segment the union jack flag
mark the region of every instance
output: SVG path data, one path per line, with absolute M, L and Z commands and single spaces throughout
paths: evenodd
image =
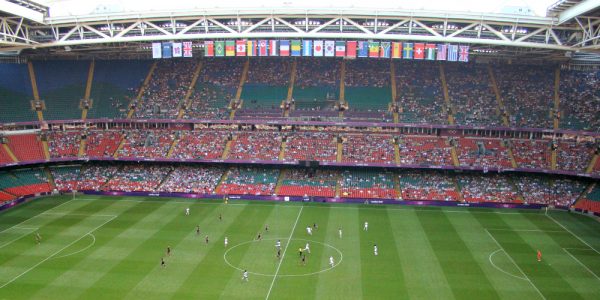
M 460 50 L 459 51 L 459 56 L 458 60 L 462 62 L 468 62 L 469 52 L 469 46 L 459 46 Z
M 188 42 L 183 42 L 183 57 L 192 57 L 192 42 Z

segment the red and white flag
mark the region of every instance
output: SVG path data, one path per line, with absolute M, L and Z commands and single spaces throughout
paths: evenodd
M 288 40 L 282 40 L 280 41 L 279 50 L 279 55 L 282 56 L 289 56 L 290 54 L 290 41 Z
M 414 46 L 414 59 L 424 59 L 425 53 L 425 47 L 424 43 L 415 43 Z
M 183 44 L 183 57 L 192 57 L 193 53 L 192 52 L 192 42 L 190 41 L 189 41 L 181 43 Z
M 246 56 L 246 41 L 244 40 L 237 40 L 236 43 L 236 56 Z
M 469 46 L 459 46 L 459 55 L 458 60 L 462 62 L 468 62 L 469 58 Z
M 269 43 L 269 55 L 272 56 L 278 56 L 278 53 L 277 40 L 270 40 Z
M 323 40 L 315 40 L 313 43 L 313 56 L 323 56 L 324 54 Z
M 265 40 L 260 40 L 258 43 L 258 47 L 259 51 L 258 52 L 259 56 L 267 56 L 268 52 L 267 51 L 267 41 Z

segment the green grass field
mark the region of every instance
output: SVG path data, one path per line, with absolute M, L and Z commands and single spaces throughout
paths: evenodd
M 557 212 L 478 209 L 284 203 L 233 201 L 229 203 L 178 199 L 122 197 L 61 196 L 38 199 L 0 214 L 0 299 L 353 299 L 600 299 L 600 222 L 584 216 Z M 298 251 L 308 241 L 312 247 L 305 266 L 300 263 Z M 277 259 L 275 244 L 281 238 L 283 259 Z M 270 229 L 261 241 L 254 240 L 267 223 Z M 250 271 L 249 282 L 242 282 L 242 268 Z M 319 224 L 311 237 L 306 233 L 306 226 Z M 41 232 L 42 242 L 36 245 L 34 232 Z M 543 262 L 536 261 L 536 249 L 543 252 Z M 380 255 L 374 256 L 372 246 L 377 243 Z M 191 216 L 184 216 L 185 207 L 191 207 Z M 167 246 L 173 247 L 172 255 L 165 256 Z M 369 221 L 369 231 L 362 229 L 364 221 Z M 329 264 L 330 255 L 336 260 L 333 269 Z M 160 267 L 160 257 L 165 257 L 166 267 Z M 225 236 L 229 239 L 228 247 L 223 246 Z M 195 234 L 198 224 L 202 234 Z M 343 237 L 337 235 L 341 226 Z

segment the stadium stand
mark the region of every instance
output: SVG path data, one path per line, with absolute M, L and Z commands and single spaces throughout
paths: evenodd
M 554 70 L 550 67 L 531 66 L 521 65 L 504 65 L 493 67 L 499 90 L 501 91 L 502 99 L 506 108 L 508 113 L 510 126 L 525 128 L 552 128 L 552 118 L 551 109 L 553 104 L 554 84 Z
M 317 60 L 305 58 L 297 58 L 297 67 L 296 78 L 293 92 L 294 108 L 295 112 L 292 116 L 315 116 L 310 112 L 319 112 L 325 110 L 332 111 L 335 103 L 339 98 L 340 72 L 340 59 L 326 58 Z
M 281 135 L 276 132 L 242 132 L 237 135 L 236 138 L 231 145 L 231 149 L 228 158 L 231 159 L 256 160 L 267 160 L 274 161 L 278 160 L 281 146 Z
M 152 130 L 145 130 L 143 131 L 136 131 L 128 132 L 124 146 L 118 152 L 119 156 L 132 158 L 136 157 L 141 158 L 162 158 L 166 157 L 169 149 L 170 148 L 174 138 L 174 133 L 166 131 Z
M 560 92 L 560 128 L 579 130 L 595 131 L 596 132 L 600 131 L 600 119 L 597 114 L 600 110 L 600 71 L 586 71 L 565 70 L 561 71 Z
M 121 140 L 121 133 L 116 131 L 103 131 L 95 130 L 88 133 L 86 141 L 86 152 L 88 157 L 109 157 L 113 155 L 117 149 Z
M 419 171 L 407 171 L 405 172 L 400 172 L 399 179 L 403 200 L 430 200 L 453 201 L 459 201 L 459 193 L 456 189 L 451 177 L 447 174 L 433 172 Z
M 460 65 L 454 64 L 445 65 L 446 77 L 450 99 L 457 125 L 488 126 L 494 126 L 501 125 L 501 120 L 497 110 L 498 106 L 492 89 L 490 85 L 489 75 L 485 67 L 472 64 L 464 64 Z
M 398 196 L 394 187 L 393 178 L 393 174 L 388 172 L 380 172 L 365 170 L 358 170 L 354 171 L 344 171 L 342 174 L 342 178 L 340 184 L 341 196 L 352 198 L 381 198 L 392 199 Z
M 523 196 L 526 202 L 531 203 L 540 203 L 558 206 L 571 206 L 584 190 L 586 186 L 583 182 L 570 179 L 551 178 L 543 176 L 533 176 L 521 176 L 516 184 L 520 192 Z
M 472 166 L 493 167 L 510 168 L 511 166 L 510 160 L 507 149 L 503 144 L 503 141 L 496 139 L 483 139 L 463 138 L 459 138 L 457 148 L 459 161 L 461 166 Z
M 204 167 L 200 166 L 196 167 L 192 166 L 177 166 L 157 191 L 166 192 L 189 193 L 209 194 L 213 193 L 219 181 L 223 174 L 224 170 L 223 168 L 213 167 Z
M 414 62 L 400 61 L 395 63 L 395 71 L 397 91 L 396 100 L 400 108 L 400 121 L 408 123 L 448 124 L 447 113 L 445 108 L 438 64 L 426 62 Z
M 0 171 L 0 189 L 7 193 L 18 196 L 31 195 L 40 193 L 49 192 L 51 189 L 47 179 L 41 169 L 23 169 L 9 172 Z
M 457 176 L 458 184 L 463 195 L 464 200 L 468 202 L 520 202 L 518 198 L 518 194 L 512 187 L 508 177 L 495 174 L 487 175 L 462 174 Z
M 228 195 L 273 195 L 274 193 L 279 173 L 279 169 L 241 167 L 235 167 L 230 169 L 226 179 L 217 190 L 217 193 Z
M 400 164 L 405 165 L 421 165 L 444 166 L 452 166 L 451 147 L 447 139 L 442 137 L 414 136 L 404 136 L 399 139 L 400 160 Z
M 304 169 L 292 169 L 285 173 L 279 192 L 280 195 L 297 196 L 307 196 L 330 197 L 334 197 L 337 181 L 339 174 L 338 172 L 326 170 Z
M 600 185 L 596 184 L 594 188 L 585 195 L 584 195 L 582 199 L 575 203 L 574 207 L 579 209 L 600 213 Z
M 13 160 L 6 151 L 2 145 L 1 143 L 0 146 L 0 164 L 5 164 L 14 162 L 13 161 Z
M 250 65 L 247 78 L 243 88 L 241 98 L 244 102 L 243 107 L 247 116 L 251 115 L 253 111 L 258 110 L 264 112 L 265 110 L 274 112 L 276 117 L 282 113 L 279 107 L 282 101 L 286 99 L 289 82 L 291 75 L 291 63 L 290 59 L 284 58 L 255 58 L 250 60 Z
M 46 160 L 43 152 L 43 148 L 38 136 L 35 134 L 22 134 L 20 135 L 14 135 L 8 136 L 9 144 L 11 150 L 20 161 Z
M 225 147 L 227 134 L 223 132 L 215 131 L 201 131 L 195 132 L 179 132 L 179 140 L 172 154 L 172 158 L 181 159 L 220 159 L 223 153 Z
M 51 167 L 50 170 L 53 177 L 57 189 L 62 192 L 67 191 L 77 190 L 80 180 L 80 172 L 81 166 L 57 166 L 55 167 Z
M 0 123 L 18 122 L 25 121 L 36 121 L 37 117 L 30 102 L 33 98 L 32 90 L 28 70 L 26 64 L 11 64 L 5 63 L 0 68 Z
M 595 150 L 594 143 L 583 141 L 579 142 L 575 141 L 558 141 L 557 158 L 557 167 L 561 170 L 582 172 L 585 171 L 589 164 Z
M 136 191 L 155 191 L 155 190 L 170 171 L 172 167 L 156 166 L 126 165 L 123 169 L 118 170 L 110 180 L 104 190 L 115 191 L 125 191 L 129 192 Z
M 393 137 L 390 135 L 374 135 L 352 134 L 344 135 L 345 139 L 343 146 L 342 162 L 367 163 L 373 162 L 376 163 L 395 164 Z
M 93 81 L 90 97 L 93 101 L 87 116 L 90 119 L 107 118 L 122 118 L 126 117 L 130 102 L 135 98 L 137 93 L 150 69 L 151 62 L 147 60 L 131 60 L 107 61 L 101 60 L 95 62 Z
M 65 132 L 51 132 L 48 136 L 48 140 L 49 150 L 51 158 L 77 157 L 78 155 L 80 143 L 80 132 L 72 131 L 67 131 Z
M 37 61 L 33 62 L 35 69 L 37 80 L 37 84 L 41 100 L 45 101 L 46 110 L 43 112 L 45 120 L 56 120 L 81 119 L 80 100 L 84 97 L 90 62 L 88 61 L 62 60 L 60 61 Z
M 512 139 L 510 142 L 512 146 L 514 157 L 516 162 L 519 167 L 524 168 L 551 169 L 551 141 L 545 140 L 528 140 Z
M 101 165 L 93 164 L 82 167 L 80 174 L 80 180 L 76 190 L 99 190 L 114 176 L 118 169 L 118 167 L 113 165 Z
M 347 70 L 345 80 L 345 100 L 347 101 L 349 109 L 344 115 L 345 119 L 362 120 L 389 121 L 391 117 L 388 111 L 389 106 L 391 102 L 390 64 L 389 60 L 377 60 L 373 61 L 363 60 L 347 61 Z
M 337 147 L 337 143 L 334 135 L 330 133 L 314 132 L 297 132 L 288 136 L 284 160 L 289 161 L 308 160 L 336 162 Z

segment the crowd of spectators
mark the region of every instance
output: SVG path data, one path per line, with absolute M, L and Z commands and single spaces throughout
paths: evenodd
M 503 145 L 504 141 L 497 139 L 484 139 L 458 138 L 457 151 L 459 162 L 461 166 L 479 166 L 491 168 L 512 168 L 507 148 Z
M 600 110 L 600 71 L 586 71 L 565 70 L 561 71 L 560 90 L 560 128 L 580 130 L 584 130 L 600 132 L 600 119 L 597 114 Z
M 51 132 L 48 136 L 48 143 L 50 156 L 53 158 L 74 157 L 78 156 L 80 146 L 81 134 L 80 132 L 66 131 L 68 132 L 59 131 Z
M 81 166 L 65 166 L 63 167 L 56 167 L 50 168 L 52 176 L 53 176 L 56 188 L 60 191 L 66 191 L 77 190 L 80 180 L 79 181 L 80 170 Z
M 514 139 L 509 141 L 512 146 L 514 159 L 520 168 L 549 169 L 551 166 L 551 141 L 545 140 L 526 140 Z
M 400 115 L 400 121 L 406 123 L 447 124 L 448 120 L 447 115 L 447 111 L 444 100 L 439 68 L 438 64 L 423 62 L 415 62 L 401 61 L 395 63 L 396 88 L 396 101 L 398 106 L 397 111 Z
M 217 193 L 228 195 L 234 194 L 237 195 L 272 195 L 274 194 L 280 170 L 271 168 L 234 167 L 230 169 L 225 180 L 217 191 Z
M 389 172 L 382 172 L 361 170 L 351 171 L 345 170 L 342 174 L 340 185 L 341 192 L 339 196 L 353 198 L 374 198 L 393 199 L 398 196 L 395 189 L 394 190 L 393 174 Z
M 262 160 L 277 161 L 281 150 L 281 135 L 277 132 L 242 132 L 237 135 L 235 140 L 232 142 L 228 159 L 252 160 Z
M 303 169 L 291 169 L 286 172 L 279 191 L 279 195 L 294 196 L 307 196 L 330 197 L 335 196 L 335 191 L 337 180 L 340 172 L 327 170 Z
M 127 192 L 142 191 L 153 192 L 159 187 L 159 185 L 173 167 L 169 167 L 154 165 L 147 166 L 141 165 L 127 165 L 116 172 L 105 187 L 104 190 L 113 191 L 123 191 Z
M 557 168 L 561 170 L 582 172 L 585 171 L 590 163 L 596 149 L 594 142 L 584 141 L 558 141 L 557 158 Z
M 510 203 L 521 202 L 518 194 L 514 189 L 510 182 L 508 177 L 496 174 L 484 175 L 465 174 L 461 175 L 458 175 L 458 182 L 465 201 L 470 202 L 503 202 Z
M 80 170 L 79 183 L 76 190 L 100 190 L 112 177 L 117 171 L 119 167 L 112 165 L 96 165 L 94 164 L 92 165 L 85 166 Z
M 524 200 L 529 203 L 539 203 L 560 206 L 570 206 L 579 197 L 586 187 L 585 182 L 569 179 L 555 179 L 547 177 L 537 176 L 522 176 L 516 182 L 517 187 L 523 196 Z
M 183 131 L 178 134 L 180 134 L 178 143 L 176 145 L 171 157 L 177 159 L 221 159 L 227 140 L 228 135 L 226 132 L 214 131 L 199 131 L 185 132 Z
M 87 156 L 92 157 L 104 157 L 113 156 L 119 145 L 121 141 L 122 135 L 119 131 L 106 131 L 95 130 L 89 132 L 87 136 L 86 143 L 86 150 Z
M 267 58 L 259 58 L 251 59 L 246 83 L 259 84 L 271 86 L 288 86 L 289 84 L 291 72 L 291 60 L 284 58 L 274 58 L 271 57 Z
M 172 59 L 168 60 L 160 60 L 155 69 L 140 102 L 135 104 L 136 106 L 134 118 L 170 118 L 175 119 L 178 113 L 192 80 L 194 72 L 198 62 L 197 60 L 187 60 Z
M 174 133 L 169 131 L 149 130 L 141 130 L 139 131 L 134 131 L 128 132 L 123 147 L 118 151 L 119 157 L 136 158 L 165 158 L 172 144 L 175 137 Z
M 427 200 L 450 201 L 459 201 L 459 194 L 453 181 L 451 176 L 447 174 L 435 172 L 413 171 L 406 171 L 399 174 L 399 179 L 402 198 L 404 200 Z
M 337 157 L 337 137 L 331 133 L 317 132 L 297 132 L 288 136 L 286 144 L 285 156 L 284 161 L 306 160 L 310 161 L 310 160 L 330 162 L 335 162 Z
M 295 87 L 301 88 L 312 87 L 338 87 L 340 79 L 340 60 L 328 58 L 321 59 L 301 58 L 297 60 L 297 69 L 295 83 Z
M 506 111 L 510 126 L 514 127 L 535 128 L 552 128 L 553 124 L 552 118 L 552 112 L 554 92 L 554 70 L 549 67 L 518 65 L 505 65 L 503 66 L 493 66 L 494 74 Z
M 345 140 L 343 144 L 342 162 L 365 163 L 382 163 L 393 164 L 395 163 L 394 150 L 394 141 L 392 135 L 374 135 L 352 134 L 344 135 Z
M 446 73 L 446 80 L 454 116 L 457 125 L 486 126 L 496 126 L 501 125 L 501 118 L 498 112 L 498 105 L 490 81 L 489 75 L 485 67 L 472 64 L 450 64 L 445 66 Z
M 223 174 L 224 170 L 223 168 L 215 167 L 193 166 L 179 166 L 174 168 L 174 169 L 159 190 L 163 192 L 191 193 L 204 194 L 212 194 Z
M 404 136 L 399 139 L 400 164 L 405 165 L 452 166 L 451 146 L 446 138 L 442 137 L 426 136 Z
M 387 60 L 351 60 L 346 62 L 346 66 L 345 83 L 346 87 L 376 87 L 381 88 L 390 86 L 390 62 Z

